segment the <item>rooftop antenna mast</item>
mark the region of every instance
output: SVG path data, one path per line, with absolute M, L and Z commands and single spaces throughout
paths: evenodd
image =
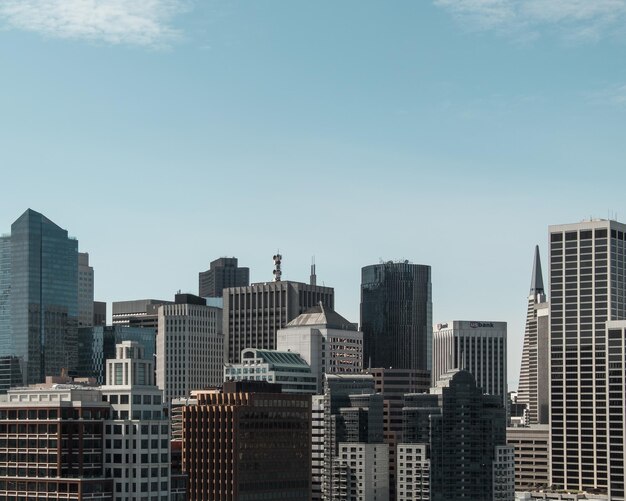
M 315 286 L 317 281 L 316 278 L 316 273 L 315 258 L 313 255 L 312 259 L 311 270 L 310 281 L 310 285 L 311 285 Z
M 281 270 L 281 266 L 282 256 L 278 251 L 276 255 L 273 256 L 273 257 L 275 268 L 273 271 L 274 278 L 273 282 L 280 282 L 282 273 Z

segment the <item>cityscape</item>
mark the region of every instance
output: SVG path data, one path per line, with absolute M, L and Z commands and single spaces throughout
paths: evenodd
M 626 0 L 263 0 L 0 0 L 0 501 L 626 501 L 626 215 L 622 186 L 626 185 Z

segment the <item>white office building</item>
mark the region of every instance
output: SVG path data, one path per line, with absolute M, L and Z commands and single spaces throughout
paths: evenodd
M 310 366 L 313 374 L 317 377 L 317 394 L 323 393 L 324 374 L 358 373 L 363 370 L 363 333 L 358 331 L 356 325 L 350 322 L 334 311 L 321 304 L 310 309 L 297 317 L 277 332 L 277 350 L 282 351 L 289 351 L 299 353 Z
M 434 388 L 441 376 L 454 369 L 466 370 L 474 376 L 477 385 L 485 394 L 501 396 L 506 409 L 508 396 L 507 391 L 507 322 L 481 321 L 452 321 L 438 324 L 434 328 L 432 366 L 432 383 Z
M 207 305 L 203 298 L 187 294 L 178 294 L 175 304 L 165 304 L 158 307 L 157 353 L 157 386 L 165 392 L 165 397 L 168 402 L 175 398 L 185 398 L 190 396 L 192 391 L 221 386 L 223 379 L 224 349 L 224 338 L 221 332 L 222 326 L 222 309 Z
M 406 444 L 404 443 L 397 446 L 397 471 L 396 475 L 397 481 L 396 497 L 397 501 L 430 501 L 430 461 L 428 458 L 428 445 L 424 444 Z
M 333 473 L 334 477 L 334 489 L 331 495 L 331 501 L 389 501 L 389 482 L 388 445 L 377 443 L 340 443 L 337 457 L 334 461 Z
M 162 398 L 163 393 L 154 384 L 153 360 L 144 360 L 141 346 L 138 342 L 124 341 L 116 346 L 116 358 L 107 360 L 106 383 L 99 390 L 111 406 L 111 419 L 106 421 L 104 434 L 105 450 L 104 467 L 114 479 L 114 499 L 122 501 L 141 500 L 151 500 L 166 501 L 170 497 L 170 433 L 167 407 Z

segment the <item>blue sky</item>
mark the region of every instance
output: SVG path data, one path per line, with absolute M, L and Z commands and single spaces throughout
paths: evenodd
M 1 170 L 0 231 L 9 231 L 10 225 L 28 206 L 45 214 L 79 239 L 80 250 L 89 252 L 96 272 L 96 299 L 109 301 L 148 297 L 170 298 L 178 289 L 196 292 L 198 275 L 216 256 L 233 255 L 250 268 L 253 282 L 271 280 L 272 254 L 281 249 L 285 279 L 307 280 L 311 256 L 315 255 L 319 281 L 335 287 L 337 311 L 358 322 L 360 267 L 385 259 L 404 259 L 433 266 L 434 322 L 460 319 L 509 321 L 509 385 L 516 387 L 534 245 L 539 243 L 545 260 L 547 226 L 613 214 L 626 221 L 623 193 L 626 179 L 626 0 L 408 0 L 389 3 L 369 0 L 322 1 L 106 0 L 0 0 L 0 165 Z

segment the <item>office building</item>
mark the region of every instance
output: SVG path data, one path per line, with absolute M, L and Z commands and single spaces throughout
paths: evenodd
M 410 477 L 414 479 L 425 470 L 424 458 L 430 461 L 430 501 L 443 501 L 467 499 L 474 501 L 512 500 L 514 493 L 514 477 L 513 448 L 506 445 L 506 413 L 501 397 L 493 395 L 484 395 L 469 371 L 453 370 L 440 377 L 436 387 L 431 389 L 431 394 L 415 394 L 405 396 L 403 443 L 399 448 L 406 444 L 427 444 L 428 457 L 420 456 L 420 461 L 415 463 L 413 474 L 407 468 L 407 457 L 402 458 L 405 462 L 399 475 L 399 482 L 406 486 Z
M 539 247 L 536 245 L 528 304 L 518 392 L 518 404 L 527 404 L 527 424 L 548 424 L 549 416 L 549 310 L 543 283 Z
M 401 369 L 431 370 L 432 332 L 432 301 L 431 270 L 430 266 L 411 264 L 407 262 L 390 262 L 362 267 L 361 298 L 361 327 L 364 337 L 364 362 L 366 367 L 387 367 Z
M 12 389 L 0 398 L 0 499 L 11 500 L 72 500 L 109 501 L 113 499 L 113 481 L 104 471 L 105 443 L 102 438 L 105 430 L 105 423 L 110 411 L 109 404 L 102 401 L 102 394 L 94 388 L 83 388 L 69 384 L 55 384 L 49 383 L 33 387 Z
M 260 381 L 225 382 L 223 388 L 196 392 L 197 404 L 182 406 L 183 432 L 183 469 L 189 476 L 189 500 L 231 501 L 278 500 L 309 501 L 311 496 L 311 395 L 282 394 L 278 385 Z
M 105 384 L 106 360 L 116 356 L 116 345 L 125 341 L 133 341 L 139 343 L 145 358 L 154 362 L 156 354 L 156 329 L 139 327 L 130 327 L 122 325 L 115 325 L 111 326 L 97 326 L 78 329 L 78 360 L 76 376 L 85 378 L 94 378 L 98 384 Z
M 372 375 L 358 374 L 326 375 L 324 395 L 324 461 L 322 491 L 322 498 L 327 501 L 332 499 L 333 494 L 337 488 L 334 482 L 337 478 L 334 472 L 335 461 L 338 457 L 340 443 L 358 443 L 379 444 L 383 443 L 383 414 L 382 395 L 374 393 L 374 381 Z
M 302 393 L 317 394 L 317 379 L 304 359 L 297 353 L 272 350 L 249 349 L 242 350 L 241 358 L 242 362 L 238 364 L 224 364 L 224 381 L 242 381 L 247 380 L 264 381 L 279 384 L 283 393 Z
M 78 253 L 78 327 L 89 327 L 93 325 L 94 317 L 94 272 L 93 267 L 89 265 L 89 253 Z
M 223 381 L 224 341 L 221 331 L 222 325 L 222 309 L 206 305 L 206 299 L 189 294 L 176 294 L 174 304 L 162 304 L 158 309 L 157 347 L 156 351 L 157 365 L 157 386 L 165 392 L 166 401 L 190 396 L 192 390 L 221 386 Z
M 479 321 L 451 321 L 435 325 L 433 340 L 433 356 L 432 383 L 434 387 L 440 377 L 455 369 L 463 369 L 468 371 L 474 376 L 477 385 L 486 394 L 499 396 L 505 409 L 508 400 L 507 383 L 507 322 Z
M 430 501 L 430 461 L 428 458 L 428 446 L 425 444 L 420 444 L 400 443 L 397 449 L 397 478 L 396 499 L 399 501 Z
M 320 501 L 322 498 L 322 490 L 324 466 L 324 395 L 314 395 L 312 398 L 312 434 L 311 438 L 312 446 L 312 501 Z
M 609 422 L 611 399 L 607 399 L 612 369 L 607 357 L 607 344 L 606 321 L 626 319 L 626 225 L 610 220 L 593 220 L 579 223 L 553 226 L 549 227 L 550 243 L 550 345 L 551 359 L 550 368 L 551 484 L 557 488 L 566 490 L 591 491 L 607 494 L 611 490 L 613 499 L 621 499 L 620 486 L 624 477 L 609 471 Z
M 338 453 L 334 466 L 334 489 L 331 495 L 331 501 L 389 501 L 388 444 L 372 443 L 340 443 L 338 447 Z
M 76 343 L 78 316 L 78 241 L 68 237 L 68 233 L 43 215 L 29 209 L 11 225 L 11 234 L 0 238 L 0 356 L 14 356 L 20 358 L 24 384 L 44 382 L 46 375 L 61 373 L 62 369 L 74 370 L 77 362 Z
M 99 326 L 106 325 L 107 319 L 107 306 L 106 302 L 94 301 L 93 306 L 93 312 L 94 310 L 93 319 L 93 326 Z
M 515 471 L 515 491 L 535 491 L 545 490 L 550 486 L 549 479 L 549 425 L 534 425 L 507 428 L 507 444 L 514 448 Z
M 389 457 L 388 465 L 389 471 L 389 499 L 392 501 L 396 499 L 396 479 L 397 467 L 396 452 L 397 444 L 402 442 L 402 420 L 405 394 L 420 393 L 428 393 L 430 386 L 430 372 L 410 369 L 399 369 L 369 368 L 366 372 L 374 378 L 374 390 L 383 396 L 383 430 L 384 442 L 388 445 Z
M 317 393 L 323 393 L 324 374 L 356 373 L 363 371 L 363 334 L 358 330 L 356 325 L 350 322 L 327 306 L 320 303 L 298 316 L 277 332 L 277 349 L 281 351 L 289 351 L 299 353 L 310 366 L 318 381 Z
M 239 363 L 241 351 L 246 348 L 255 348 L 272 350 L 277 348 L 277 331 L 308 309 L 321 303 L 333 310 L 334 294 L 333 288 L 288 281 L 275 281 L 273 282 L 252 284 L 246 287 L 237 287 L 225 289 L 223 298 L 224 302 L 223 331 L 224 332 L 226 361 L 230 363 Z
M 6 356 L 0 356 L 0 394 L 4 394 L 11 388 L 21 386 L 23 385 L 22 374 L 22 370 L 20 364 L 20 359 L 17 357 L 8 355 Z
M 238 258 L 232 258 L 222 257 L 211 262 L 209 270 L 199 273 L 199 297 L 223 297 L 223 289 L 233 287 L 245 287 L 250 284 L 249 277 L 250 272 L 248 267 L 238 267 Z
M 141 300 L 118 301 L 112 303 L 112 324 L 137 327 L 144 327 L 156 329 L 158 325 L 158 307 L 164 304 L 173 304 L 173 301 L 168 301 L 156 299 L 139 299 Z
M 152 359 L 146 359 L 140 344 L 132 341 L 124 341 L 116 346 L 116 357 L 107 360 L 106 383 L 99 389 L 111 408 L 110 419 L 105 422 L 104 437 L 105 447 L 104 462 L 107 473 L 114 478 L 114 499 L 121 501 L 132 501 L 140 499 L 169 499 L 170 489 L 170 425 L 168 415 L 168 405 L 163 401 L 162 392 L 154 384 L 154 363 Z

